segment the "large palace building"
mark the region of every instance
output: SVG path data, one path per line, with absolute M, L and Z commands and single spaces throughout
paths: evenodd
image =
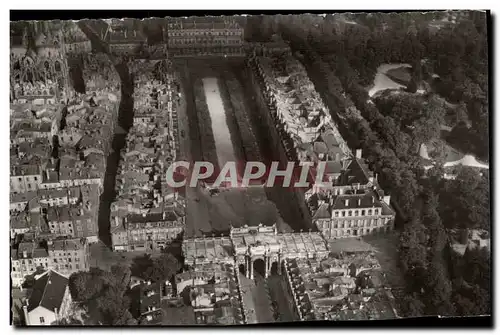
M 321 185 L 317 185 L 307 192 L 310 207 L 313 213 L 313 222 L 326 239 L 335 239 L 349 237 L 357 237 L 374 233 L 387 232 L 394 228 L 395 212 L 390 203 L 390 197 L 379 186 L 376 178 L 363 159 L 361 150 L 357 149 L 356 156 L 345 161 L 345 165 L 333 173 L 328 174 L 328 180 Z
M 174 57 L 191 56 L 216 55 L 244 55 L 243 44 L 243 39 L 244 29 L 236 22 L 232 19 L 221 17 L 197 17 L 195 18 L 175 18 L 168 22 L 168 47 L 171 53 Z

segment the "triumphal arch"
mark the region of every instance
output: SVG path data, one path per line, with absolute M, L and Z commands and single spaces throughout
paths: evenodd
M 235 228 L 232 227 L 230 231 L 230 237 L 232 241 L 234 249 L 236 266 L 247 278 L 254 279 L 256 268 L 258 272 L 260 264 L 260 273 L 265 277 L 269 276 L 272 270 L 280 273 L 280 266 L 282 259 L 282 252 L 281 245 L 278 239 L 278 235 L 276 225 L 270 226 L 263 226 L 261 223 L 259 226 Z
M 258 279 L 257 273 L 265 279 L 272 274 L 281 274 L 283 260 L 288 259 L 308 259 L 320 261 L 328 256 L 329 252 L 328 245 L 320 232 L 300 232 L 278 233 L 276 225 L 266 226 L 261 224 L 257 226 L 230 227 L 229 236 L 200 237 L 184 239 L 182 248 L 186 266 L 195 269 L 199 269 L 216 264 L 229 264 L 246 277 L 252 279 Z

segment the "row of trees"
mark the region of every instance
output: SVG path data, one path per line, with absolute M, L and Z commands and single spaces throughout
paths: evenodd
M 463 256 L 457 253 L 450 247 L 448 234 L 445 228 L 446 220 L 442 222 L 440 214 L 443 210 L 441 203 L 451 195 L 441 192 L 443 196 L 438 196 L 433 190 L 429 190 L 422 208 L 415 211 L 410 221 L 405 225 L 400 237 L 400 263 L 405 274 L 407 283 L 405 300 L 401 303 L 404 315 L 409 316 L 418 316 L 423 314 L 432 315 L 483 315 L 491 313 L 489 296 L 490 284 L 490 255 L 488 249 L 468 248 Z
M 408 284 L 406 288 L 407 298 L 401 305 L 405 316 L 416 316 L 424 314 L 439 315 L 454 315 L 454 307 L 451 301 L 451 285 L 443 257 L 443 251 L 447 245 L 447 235 L 438 213 L 438 196 L 430 192 L 425 195 L 425 199 L 420 209 L 413 210 L 410 221 L 406 223 L 400 237 L 400 261 Z

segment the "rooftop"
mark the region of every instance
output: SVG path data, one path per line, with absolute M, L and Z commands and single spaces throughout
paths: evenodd
M 72 239 L 61 239 L 52 241 L 52 245 L 49 245 L 49 250 L 81 250 L 85 248 L 86 246 L 86 242 L 85 238 L 83 239 L 76 238 Z
M 292 254 L 302 253 L 315 254 L 319 252 L 322 253 L 327 252 L 328 250 L 326 243 L 323 237 L 319 233 L 315 232 L 305 232 L 301 233 L 278 234 L 278 240 L 281 245 L 284 254 Z
M 229 237 L 207 237 L 205 238 L 187 239 L 183 241 L 183 251 L 185 259 L 194 262 L 199 261 L 204 262 L 212 262 L 216 263 L 223 259 L 231 260 L 233 255 L 233 246 Z
M 50 270 L 36 280 L 32 290 L 32 292 L 28 302 L 28 312 L 32 311 L 39 306 L 43 307 L 52 312 L 56 309 L 60 309 L 68 283 L 68 279 L 53 270 Z

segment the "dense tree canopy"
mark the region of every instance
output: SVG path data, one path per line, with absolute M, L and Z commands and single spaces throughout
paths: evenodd
M 146 280 L 150 280 L 154 282 L 160 281 L 171 280 L 174 275 L 179 271 L 180 267 L 179 261 L 170 253 L 162 253 L 161 256 L 154 258 L 147 254 L 135 258 L 132 267 L 132 271 L 133 275 L 137 276 Z
M 440 214 L 448 228 L 480 228 L 490 230 L 490 188 L 489 175 L 487 171 L 480 174 L 477 169 L 470 167 L 458 167 L 456 180 L 447 180 L 443 183 L 443 187 L 437 190 L 442 194 L 441 198 L 443 199 L 440 209 Z
M 92 268 L 87 272 L 80 271 L 71 275 L 69 281 L 69 288 L 73 301 L 77 302 L 87 313 L 89 318 L 88 322 L 93 324 L 118 325 L 134 324 L 136 322 L 133 318 L 129 311 L 130 302 L 128 298 L 125 294 L 129 284 L 130 278 L 130 270 L 127 266 L 119 265 L 114 265 L 110 272 L 105 271 L 97 268 Z

